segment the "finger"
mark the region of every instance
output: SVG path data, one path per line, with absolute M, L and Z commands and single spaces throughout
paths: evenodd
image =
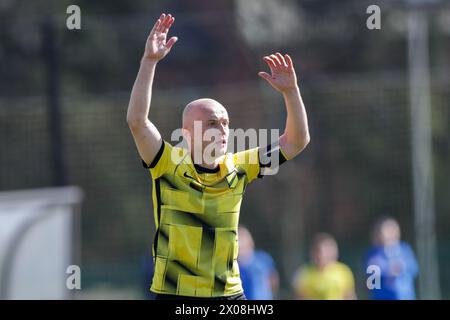
M 259 72 L 258 75 L 262 78 L 268 81 L 269 82 L 271 82 L 272 78 L 268 73 L 264 72 Z
M 275 84 L 274 86 L 273 80 L 271 76 L 265 72 L 259 72 L 258 75 L 269 83 L 272 87 L 276 89 Z
M 158 20 L 161 22 L 164 21 L 165 15 L 166 14 L 162 13 Z
M 272 74 L 276 73 L 275 72 L 275 63 L 271 60 L 273 59 L 271 59 L 267 57 L 267 58 L 264 59 L 268 66 Z
M 282 66 L 281 65 L 281 63 L 276 55 L 272 54 L 271 56 L 270 54 L 270 58 L 275 62 L 276 67 Z
M 288 67 L 288 66 L 283 56 L 278 52 L 277 51 L 276 55 L 280 61 L 282 66 L 286 68 Z
M 150 34 L 154 33 L 159 27 L 161 22 L 161 18 L 159 18 L 155 23 L 151 31 L 150 30 Z
M 164 31 L 164 33 L 168 33 L 169 30 L 173 23 L 174 23 L 175 19 L 176 18 L 172 17 L 171 18 L 166 26 L 166 27 Z
M 269 57 L 267 56 L 262 59 L 268 64 L 268 65 L 271 70 L 272 71 L 274 71 L 272 70 L 276 68 L 275 62 Z
M 171 38 L 170 38 L 166 44 L 166 47 L 170 50 L 174 44 L 178 41 L 178 38 L 177 37 L 173 37 Z
M 289 68 L 293 68 L 293 63 L 291 57 L 287 54 L 286 53 L 285 57 L 287 64 Z
M 164 22 L 166 18 L 166 15 L 163 13 L 160 18 L 161 23 L 160 23 L 158 27 L 155 31 L 158 32 L 162 32 L 162 30 L 164 26 Z
M 168 14 L 165 19 L 162 32 L 165 33 L 166 33 L 169 27 L 170 22 L 172 18 L 173 17 L 169 14 Z

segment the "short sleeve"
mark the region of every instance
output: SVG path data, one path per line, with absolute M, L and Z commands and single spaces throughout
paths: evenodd
M 157 179 L 165 173 L 170 170 L 172 147 L 169 143 L 163 140 L 160 149 L 153 160 L 149 165 L 142 161 L 144 167 L 149 169 L 153 179 Z
M 236 167 L 243 169 L 246 172 L 249 183 L 258 177 L 260 171 L 259 156 L 259 151 L 258 153 L 259 148 L 253 148 L 233 154 L 233 161 Z
M 284 163 L 289 160 L 279 144 L 279 141 L 268 145 L 264 147 L 259 148 L 259 155 L 260 171 L 257 177 L 261 178 L 267 175 L 273 175 L 277 174 L 280 166 Z

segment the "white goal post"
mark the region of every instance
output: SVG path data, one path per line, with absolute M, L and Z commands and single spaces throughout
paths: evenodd
M 80 264 L 80 216 L 83 193 L 81 189 L 73 186 L 64 187 L 48 188 L 18 191 L 8 191 L 0 192 L 0 299 L 70 299 L 74 297 L 74 290 L 70 290 L 66 285 L 66 281 L 69 276 L 66 272 L 69 266 Z

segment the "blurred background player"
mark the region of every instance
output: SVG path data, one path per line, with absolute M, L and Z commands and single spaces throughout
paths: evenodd
M 314 300 L 345 300 L 356 299 L 354 280 L 353 273 L 347 265 L 337 261 L 338 257 L 338 248 L 336 240 L 330 235 L 325 233 L 318 233 L 314 238 L 310 250 L 311 263 L 300 267 L 295 276 L 293 285 L 297 299 Z
M 393 217 L 383 217 L 374 225 L 372 241 L 373 245 L 368 251 L 366 259 L 366 267 L 373 265 L 378 266 L 381 273 L 380 288 L 375 288 L 370 290 L 370 298 L 378 300 L 411 300 L 416 298 L 414 280 L 418 273 L 418 266 L 415 255 L 410 245 L 405 242 L 400 240 L 401 234 L 400 228 L 398 223 Z
M 269 253 L 261 250 L 255 250 L 255 246 L 253 238 L 249 230 L 245 227 L 240 225 L 238 230 L 239 250 L 238 260 L 242 285 L 246 296 L 248 300 L 272 300 L 277 293 L 279 288 L 279 276 L 272 258 Z

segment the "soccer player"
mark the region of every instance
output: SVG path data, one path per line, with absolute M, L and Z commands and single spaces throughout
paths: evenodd
M 153 245 L 154 273 L 150 290 L 156 294 L 156 299 L 178 298 L 245 299 L 239 274 L 237 259 L 238 251 L 237 232 L 240 206 L 245 188 L 254 179 L 263 175 L 263 165 L 273 167 L 271 162 L 280 164 L 294 157 L 302 151 L 309 142 L 309 135 L 306 112 L 302 101 L 292 60 L 289 55 L 273 54 L 264 58 L 272 73 L 260 72 L 260 76 L 283 95 L 287 111 L 286 129 L 275 143 L 235 153 L 226 153 L 229 131 L 229 116 L 224 106 L 212 99 L 201 99 L 191 102 L 185 107 L 182 117 L 183 135 L 188 145 L 188 149 L 175 147 L 163 139 L 155 125 L 148 117 L 151 101 L 153 79 L 157 65 L 171 50 L 178 39 L 174 37 L 168 38 L 168 32 L 175 19 L 169 14 L 162 14 L 153 27 L 148 37 L 136 80 L 133 87 L 127 113 L 127 121 L 145 167 L 149 168 L 153 185 L 152 193 L 156 231 Z M 202 155 L 209 145 L 202 139 L 209 130 L 215 130 L 212 157 L 207 159 Z M 200 137 L 194 131 L 200 126 Z M 269 158 L 278 161 L 260 161 Z
M 365 263 L 366 271 L 368 266 L 377 266 L 381 272 L 380 287 L 371 289 L 369 291 L 371 299 L 378 300 L 416 300 L 415 286 L 414 282 L 419 270 L 415 255 L 410 245 L 401 240 L 401 231 L 398 223 L 393 217 L 383 217 L 375 224 L 372 237 L 373 245 L 368 251 Z
M 297 299 L 314 300 L 351 300 L 356 299 L 354 280 L 353 274 L 349 267 L 343 263 L 338 261 L 338 246 L 334 237 L 326 233 L 318 233 L 315 236 L 311 246 L 311 263 L 300 267 L 295 276 L 293 285 Z

